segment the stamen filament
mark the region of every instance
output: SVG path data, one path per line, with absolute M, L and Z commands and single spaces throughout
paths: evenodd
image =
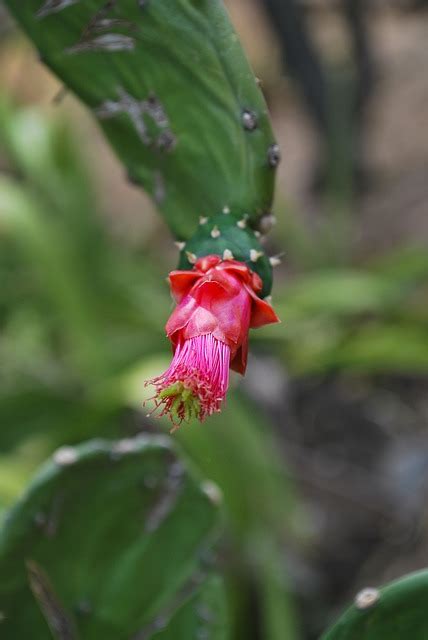
M 187 422 L 196 418 L 203 421 L 212 414 L 220 411 L 229 385 L 230 350 L 229 346 L 217 339 L 211 334 L 204 334 L 182 341 L 177 345 L 173 359 L 169 368 L 160 376 L 148 382 L 156 387 L 156 394 L 153 399 L 156 405 L 154 411 L 160 410 L 159 416 L 168 414 L 176 429 L 183 421 Z

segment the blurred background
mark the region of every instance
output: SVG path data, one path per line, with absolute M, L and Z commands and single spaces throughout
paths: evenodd
M 188 457 L 224 490 L 226 532 L 218 556 L 228 580 L 235 638 L 268 639 L 279 637 L 313 640 L 360 588 L 379 584 L 428 564 L 428 121 L 428 3 L 423 0 L 227 0 L 228 8 L 268 101 L 282 154 L 274 210 L 278 221 L 266 244 L 270 253 L 285 253 L 281 267 L 277 268 L 273 302 L 284 324 L 254 332 L 248 376 L 234 381 L 227 410 L 206 424 L 185 426 L 176 437 Z M 177 250 L 149 199 L 129 181 L 86 111 L 41 64 L 35 52 L 0 5 L 0 510 L 4 510 L 24 488 L 37 466 L 59 445 L 96 437 L 126 437 L 141 431 L 157 432 L 166 426 L 146 417 L 144 380 L 162 370 L 169 357 L 163 326 L 172 306 L 164 278 L 177 261 Z

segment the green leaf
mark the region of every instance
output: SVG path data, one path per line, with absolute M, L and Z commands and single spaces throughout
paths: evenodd
M 373 589 L 365 589 L 357 595 L 355 603 L 347 610 L 333 627 L 322 636 L 322 640 L 425 640 L 428 636 L 428 617 L 426 613 L 426 604 L 428 596 L 428 569 L 407 576 L 389 584 L 378 591 Z
M 74 448 L 64 447 L 56 452 L 35 479 L 26 494 L 9 513 L 0 532 L 0 603 L 2 636 L 16 640 L 48 638 L 48 626 L 56 639 L 113 640 L 157 637 L 160 627 L 164 629 L 162 637 L 188 640 L 184 631 L 199 622 L 198 606 L 206 602 L 212 610 L 212 620 L 202 624 L 215 626 L 218 640 L 225 638 L 221 587 L 207 582 L 211 571 L 206 559 L 213 542 L 218 520 L 218 510 L 200 482 L 182 465 L 164 437 L 141 437 L 117 442 L 95 441 Z M 178 629 L 183 629 L 183 635 L 172 634 L 172 623 L 177 617 L 181 619 Z
M 274 141 L 263 97 L 220 0 L 111 0 L 30 0 L 24 3 L 7 0 L 6 4 L 37 47 L 43 60 L 92 110 L 132 179 L 152 195 L 177 237 L 186 238 L 190 236 L 200 216 L 218 215 L 226 205 L 234 215 L 248 214 L 253 220 L 271 207 L 275 167 L 278 162 L 278 151 Z

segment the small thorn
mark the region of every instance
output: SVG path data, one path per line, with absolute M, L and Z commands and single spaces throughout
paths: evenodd
M 208 221 L 208 217 L 204 216 L 200 216 L 199 219 L 199 224 L 202 225 L 206 224 Z
M 212 503 L 217 506 L 221 504 L 223 499 L 223 495 L 220 489 L 217 485 L 210 481 L 204 481 L 201 485 L 201 489 L 207 496 Z M 202 637 L 202 635 L 198 633 L 198 637 Z M 203 637 L 207 637 L 204 633 Z
M 210 233 L 211 237 L 215 239 L 219 237 L 221 234 L 221 233 L 217 226 L 214 226 Z
M 376 604 L 379 600 L 381 595 L 378 589 L 369 587 L 364 589 L 357 594 L 355 598 L 355 605 L 358 609 L 362 610 L 367 609 L 371 607 Z
M 186 250 L 186 254 L 188 262 L 192 264 L 195 264 L 197 260 L 197 256 L 194 253 L 187 251 Z
M 53 459 L 56 464 L 60 466 L 66 466 L 74 464 L 78 459 L 78 455 L 76 451 L 73 447 L 69 446 L 62 446 L 53 453 Z
M 247 224 L 247 222 L 245 218 L 243 218 L 236 223 L 239 228 L 244 229 L 246 228 Z
M 279 164 L 281 160 L 281 154 L 280 149 L 278 144 L 274 143 L 269 147 L 267 156 L 268 158 L 268 163 L 271 168 L 276 168 Z
M 223 260 L 233 260 L 234 258 L 232 251 L 228 249 L 225 249 L 223 253 Z
M 273 256 L 269 258 L 269 261 L 272 267 L 275 267 L 280 265 L 282 261 L 281 260 L 279 256 Z
M 187 243 L 183 242 L 178 241 L 174 243 L 177 248 L 178 248 L 180 252 L 185 248 L 186 244 Z
M 245 129 L 249 131 L 253 131 L 257 128 L 258 124 L 258 119 L 256 113 L 250 110 L 246 109 L 242 112 L 242 122 Z
M 267 296 L 266 296 L 263 300 L 269 304 L 272 305 L 272 297 L 273 296 L 269 295 Z
M 262 251 L 258 251 L 254 249 L 251 249 L 250 252 L 250 261 L 253 262 L 257 262 L 259 258 L 263 256 L 264 255 Z
M 230 214 L 230 208 L 228 206 L 224 206 L 222 212 L 226 215 Z
M 257 238 L 260 238 L 261 236 L 261 235 L 260 231 L 255 230 L 254 232 L 254 236 Z

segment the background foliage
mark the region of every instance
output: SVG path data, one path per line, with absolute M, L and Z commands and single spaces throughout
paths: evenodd
M 309 114 L 320 112 L 298 88 L 307 86 L 284 46 L 287 35 L 277 31 L 276 42 L 263 6 L 232 0 L 228 6 L 248 48 L 272 110 L 284 157 L 275 207 L 278 223 L 267 248 L 274 254 L 286 249 L 284 264 L 278 272 L 273 302 L 284 324 L 252 333 L 253 354 L 246 380 L 235 380 L 226 411 L 202 427 L 193 424 L 179 432 L 173 444 L 184 458 L 197 487 L 202 476 L 214 481 L 223 495 L 215 563 L 226 580 L 227 608 L 217 577 L 209 578 L 206 598 L 231 623 L 231 638 L 315 638 L 361 587 L 385 582 L 424 565 L 428 538 L 426 527 L 428 319 L 426 221 L 421 211 L 426 153 L 419 140 L 427 119 L 421 106 L 426 86 L 423 76 L 427 20 L 424 14 L 390 8 L 376 11 L 369 40 L 371 65 L 377 65 L 377 82 L 371 83 L 355 126 L 347 97 L 357 61 L 342 35 L 360 24 L 358 16 L 343 24 L 343 15 L 331 6 L 321 11 L 310 4 L 304 19 L 309 46 L 321 57 L 328 88 L 328 114 L 342 126 L 332 130 Z M 172 305 L 163 277 L 178 259 L 171 240 L 146 198 L 129 184 L 82 108 L 68 95 L 59 106 L 51 102 L 60 86 L 34 58 L 34 53 L 2 13 L 0 139 L 1 158 L 0 195 L 0 506 L 5 511 L 29 484 L 38 466 L 60 446 L 74 446 L 91 438 L 127 440 L 137 434 L 155 434 L 168 426 L 149 420 L 141 406 L 144 380 L 162 369 L 168 357 L 163 325 Z M 110 546 L 116 534 L 107 530 L 103 544 Z M 208 485 L 212 500 L 220 501 L 219 491 Z M 25 517 L 25 499 L 13 517 Z M 121 516 L 125 527 L 130 518 L 125 506 Z M 288 60 L 284 80 L 281 54 Z M 97 624 L 93 612 L 84 624 Z M 98 513 L 109 513 L 108 499 Z M 353 156 L 355 164 L 340 161 Z

